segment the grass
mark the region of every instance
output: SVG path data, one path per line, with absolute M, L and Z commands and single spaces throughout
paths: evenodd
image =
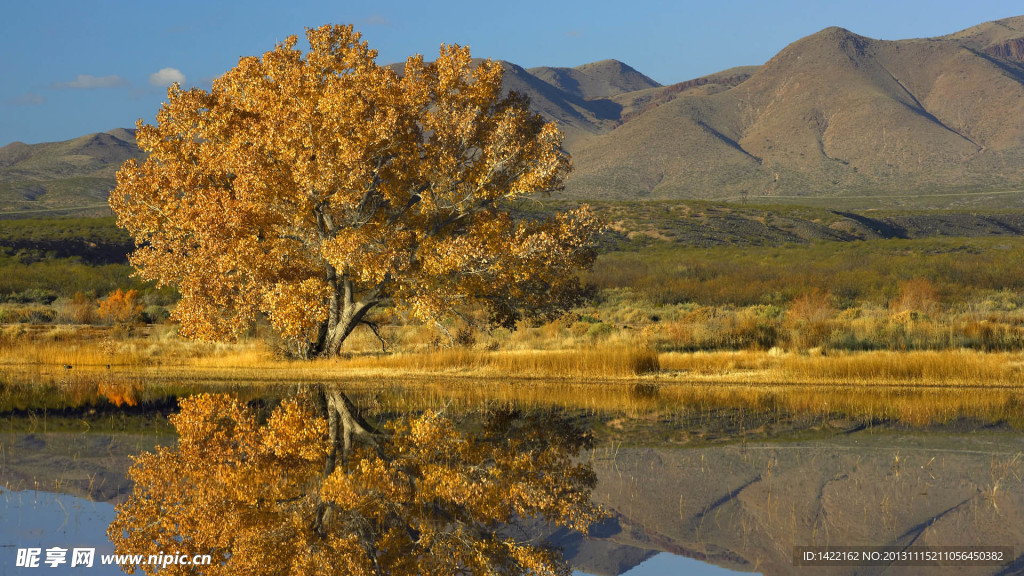
M 636 296 L 653 304 L 692 304 L 704 306 L 747 306 L 761 304 L 784 305 L 813 290 L 829 294 L 837 308 L 844 309 L 863 305 L 886 306 L 900 295 L 902 284 L 918 279 L 928 281 L 943 307 L 974 301 L 982 302 L 991 292 L 1024 290 L 1024 270 L 1014 264 L 1024 257 L 1024 237 L 989 237 L 985 238 L 938 238 L 873 240 L 854 242 L 819 242 L 805 245 L 688 247 L 664 244 L 637 251 L 625 250 L 605 254 L 598 261 L 588 279 L 602 290 L 632 290 Z
M 897 352 L 879 351 L 833 353 L 821 355 L 749 351 L 704 353 L 665 353 L 658 357 L 663 370 L 687 374 L 695 378 L 735 381 L 758 379 L 768 382 L 795 384 L 843 384 L 983 387 L 987 386 L 1010 387 L 1024 386 L 1024 355 L 1017 353 L 988 353 L 966 350 Z
M 635 415 L 682 412 L 709 413 L 740 409 L 753 414 L 797 414 L 826 421 L 847 418 L 862 422 L 896 422 L 916 425 L 974 420 L 1024 427 L 1024 355 L 1015 352 L 989 353 L 966 350 L 893 352 L 879 351 L 804 354 L 778 351 L 656 352 L 634 340 L 607 341 L 585 349 L 530 350 L 441 349 L 392 354 L 362 353 L 343 358 L 302 361 L 280 358 L 261 341 L 249 340 L 234 344 L 206 344 L 182 341 L 166 330 L 139 330 L 113 339 L 115 328 L 59 327 L 0 340 L 1 406 L 24 408 L 33 389 L 50 391 L 52 407 L 95 402 L 129 406 L 210 386 L 253 391 L 284 385 L 300 386 L 315 382 L 336 382 L 374 402 L 398 409 L 428 406 L 465 406 L 502 401 L 534 407 L 551 406 Z
M 649 377 L 736 382 L 908 384 L 946 386 L 1024 386 L 1024 354 L 1017 352 L 983 352 L 964 349 L 935 351 L 815 351 L 811 353 L 754 350 L 695 352 L 658 352 L 638 340 L 609 340 L 575 348 L 490 350 L 475 348 L 432 349 L 386 354 L 369 352 L 355 353 L 337 359 L 293 360 L 281 357 L 264 342 L 250 338 L 233 344 L 192 342 L 179 339 L 169 327 L 139 329 L 125 335 L 124 329 L 80 326 L 32 327 L 13 325 L 0 330 L 0 371 L 53 371 L 70 365 L 72 370 L 116 370 L 122 372 L 163 372 L 166 378 L 174 374 L 232 374 L 241 379 L 264 380 L 267 373 L 292 375 L 296 378 L 348 376 L 379 376 L 410 374 L 610 380 Z
M 490 351 L 457 349 L 415 354 L 403 354 L 375 357 L 367 356 L 352 358 L 341 363 L 348 369 L 393 372 L 443 373 L 450 372 L 490 375 L 499 374 L 525 375 L 533 377 L 577 377 L 581 378 L 633 376 L 659 372 L 660 368 L 657 352 L 637 346 L 616 346 L 606 345 L 584 350 Z

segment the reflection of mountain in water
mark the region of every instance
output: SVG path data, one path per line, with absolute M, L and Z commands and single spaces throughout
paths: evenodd
M 618 531 L 604 538 L 630 551 L 610 550 L 607 558 L 623 558 L 637 551 L 659 550 L 700 559 L 735 570 L 779 574 L 894 574 L 883 567 L 797 568 L 791 565 L 794 545 L 915 546 L 1013 546 L 1018 556 L 1024 548 L 1024 466 L 1019 435 L 1006 433 L 906 435 L 860 433 L 844 437 L 810 442 L 724 446 L 698 449 L 622 448 L 594 462 L 599 478 L 594 499 L 617 513 Z M 950 567 L 949 572 L 976 574 L 1009 574 L 1021 569 L 1024 559 L 1018 558 L 1008 573 L 1005 567 Z M 617 574 L 629 566 L 610 564 L 581 567 L 596 574 Z M 941 568 L 900 568 L 897 573 L 948 573 Z

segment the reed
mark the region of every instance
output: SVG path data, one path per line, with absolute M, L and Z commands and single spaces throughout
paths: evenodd
M 284 359 L 260 341 L 246 340 L 233 344 L 206 344 L 182 341 L 168 331 L 140 330 L 118 335 L 114 327 L 5 327 L 0 334 L 0 381 L 23 382 L 30 388 L 50 390 L 70 404 L 101 396 L 112 404 L 142 402 L 162 388 L 214 385 L 258 389 L 281 384 L 296 385 L 324 381 L 337 382 L 390 406 L 454 405 L 499 402 L 633 414 L 700 413 L 740 409 L 745 415 L 800 414 L 826 421 L 838 417 L 867 421 L 893 421 L 916 425 L 970 419 L 1024 425 L 1024 354 L 1013 352 L 981 352 L 976 350 L 835 352 L 826 350 L 798 353 L 777 349 L 658 354 L 638 339 L 611 339 L 576 348 L 548 350 L 427 349 L 421 352 L 355 353 L 342 358 L 305 361 Z M 21 406 L 29 397 L 7 386 L 5 404 Z
M 938 351 L 847 353 L 824 356 L 803 356 L 793 355 L 782 357 L 775 369 L 794 378 L 812 378 L 820 381 L 849 382 L 911 382 L 917 384 L 971 386 L 977 384 L 1024 385 L 1024 373 L 1021 369 L 1022 354 L 1018 353 L 986 353 L 964 350 Z
M 664 353 L 659 357 L 662 370 L 699 378 L 715 378 L 733 382 L 750 382 L 811 383 L 841 385 L 858 383 L 931 385 L 942 386 L 1024 386 L 1024 356 L 1020 353 L 990 353 L 968 350 L 921 351 L 900 352 L 880 351 L 852 352 L 826 352 L 818 349 L 812 353 L 789 353 L 772 350 L 767 352 L 751 351 L 699 353 Z
M 641 338 L 612 340 L 569 348 L 545 350 L 516 349 L 440 348 L 392 353 L 353 353 L 343 358 L 302 361 L 283 358 L 260 340 L 244 340 L 233 344 L 201 343 L 182 340 L 167 332 L 147 329 L 120 335 L 116 328 L 45 326 L 29 327 L 16 326 L 0 329 L 0 369 L 35 367 L 43 371 L 68 366 L 78 369 L 156 370 L 196 374 L 229 370 L 250 375 L 252 380 L 262 380 L 269 373 L 317 374 L 461 374 L 483 376 L 567 377 L 593 379 L 623 378 L 651 374 L 695 380 L 716 380 L 726 382 L 766 382 L 840 384 L 861 383 L 908 383 L 916 385 L 999 385 L 1018 386 L 1024 384 L 1024 354 L 1017 352 L 984 352 L 975 350 L 867 351 L 856 352 L 815 349 L 805 353 L 785 352 L 780 349 L 696 352 L 655 352 Z
M 350 369 L 421 372 L 467 372 L 485 374 L 517 374 L 535 376 L 581 377 L 611 377 L 639 375 L 658 372 L 660 368 L 658 353 L 642 347 L 641 346 L 602 346 L 579 350 L 489 351 L 460 349 L 442 350 L 426 353 L 398 354 L 387 356 L 363 356 L 342 360 L 340 365 Z

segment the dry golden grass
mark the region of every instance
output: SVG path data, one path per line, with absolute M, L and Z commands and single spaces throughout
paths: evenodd
M 894 352 L 889 351 L 788 353 L 775 349 L 769 351 L 671 352 L 658 354 L 637 341 L 613 341 L 557 350 L 490 350 L 458 348 L 396 353 L 359 353 L 340 358 L 305 361 L 282 358 L 261 341 L 247 340 L 231 344 L 182 341 L 170 332 L 149 330 L 124 335 L 116 330 L 91 327 L 56 326 L 17 331 L 12 337 L 9 329 L 0 330 L 0 369 L 35 367 L 47 369 L 66 365 L 82 369 L 107 368 L 198 372 L 230 370 L 248 372 L 254 380 L 264 379 L 267 372 L 340 375 L 435 374 L 510 377 L 559 377 L 603 380 L 657 374 L 664 378 L 695 381 L 713 380 L 728 383 L 891 384 L 981 386 L 1024 386 L 1024 353 L 963 350 Z
M 758 413 L 792 413 L 824 418 L 895 421 L 918 425 L 964 418 L 1024 425 L 1024 354 L 953 350 L 937 352 L 862 352 L 802 354 L 759 351 L 657 354 L 636 342 L 606 342 L 579 349 L 553 350 L 502 350 L 444 349 L 417 353 L 359 354 L 345 358 L 304 361 L 283 359 L 259 341 L 246 341 L 235 344 L 205 344 L 182 341 L 168 332 L 152 331 L 117 335 L 112 329 L 53 327 L 8 334 L 0 330 L 0 379 L 50 387 L 81 399 L 102 396 L 112 402 L 130 404 L 144 397 L 146 387 L 220 383 L 245 386 L 326 381 L 343 383 L 351 391 L 393 409 L 506 402 L 529 406 L 555 406 L 604 412 L 647 414 L 666 411 L 740 409 Z
M 1024 386 L 1024 356 L 1020 353 L 989 353 L 965 350 L 896 352 L 883 351 L 803 354 L 751 351 L 681 354 L 677 353 L 661 354 L 659 359 L 663 371 L 673 371 L 699 377 L 712 377 L 732 382 L 748 382 L 809 383 L 829 385 L 865 384 L 886 385 L 893 384 L 978 387 L 983 386 Z
M 387 356 L 367 356 L 351 358 L 340 362 L 346 368 L 355 370 L 415 372 L 463 372 L 500 375 L 546 376 L 587 378 L 633 376 L 658 372 L 660 368 L 657 353 L 637 346 L 598 346 L 590 349 L 576 350 L 505 351 L 488 351 L 457 349 L 436 351 L 431 353 L 399 354 Z
M 12 339 L 0 339 L 0 369 L 50 368 L 67 365 L 80 369 L 114 368 L 147 371 L 214 373 L 229 371 L 248 373 L 252 380 L 265 379 L 268 375 L 284 372 L 304 379 L 309 374 L 333 375 L 404 373 L 546 376 L 561 377 L 608 377 L 631 376 L 659 371 L 658 354 L 635 344 L 603 344 L 585 349 L 492 351 L 457 348 L 394 354 L 364 353 L 342 358 L 305 361 L 282 358 L 262 342 L 250 340 L 232 344 L 220 344 L 188 342 L 165 334 L 144 332 L 118 339 L 112 331 L 95 328 L 52 327 Z

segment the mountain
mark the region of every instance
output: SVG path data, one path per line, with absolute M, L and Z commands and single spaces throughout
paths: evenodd
M 659 88 L 659 84 L 625 64 L 614 60 L 605 60 L 572 68 L 539 67 L 527 70 L 513 63 L 502 61 L 505 71 L 503 85 L 504 91 L 515 91 L 527 94 L 530 98 L 532 108 L 550 120 L 558 122 L 565 136 L 565 146 L 572 151 L 577 142 L 591 136 L 608 133 L 618 125 L 625 107 L 614 97 Z
M 1020 203 L 1012 191 L 1024 190 L 1024 15 L 979 25 L 947 36 L 895 41 L 874 40 L 834 26 L 792 43 L 763 65 L 740 67 L 664 87 L 621 61 L 605 60 L 571 68 L 541 67 L 527 69 L 505 61 L 505 89 L 527 93 L 535 110 L 560 125 L 576 168 L 560 198 L 574 200 L 700 199 L 817 202 L 845 199 L 845 205 L 931 208 L 997 206 Z M 101 206 L 120 162 L 138 155 L 130 130 L 117 130 L 59 143 L 32 145 L 14 143 L 0 149 L 0 211 L 13 212 L 84 205 Z
M 17 141 L 0 148 L 0 216 L 6 215 L 36 217 L 72 212 L 79 215 L 97 215 L 110 214 L 106 205 L 107 197 L 114 184 L 114 174 L 126 159 L 143 157 L 135 143 L 134 130 L 116 129 L 108 132 L 87 135 L 69 141 L 28 145 Z
M 611 131 L 573 144 L 576 172 L 565 193 L 575 198 L 735 198 L 741 195 L 827 196 L 926 193 L 1021 189 L 1024 182 L 1024 16 L 985 24 L 940 38 L 893 41 L 873 40 L 840 28 L 829 28 L 791 44 L 737 86 L 711 93 L 685 92 L 623 122 Z

